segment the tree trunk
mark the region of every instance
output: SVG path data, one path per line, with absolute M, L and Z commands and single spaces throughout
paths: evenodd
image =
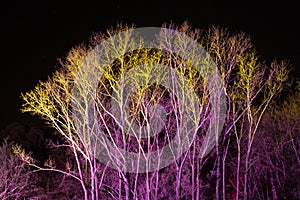
M 238 154 L 237 159 L 238 159 L 237 163 L 236 178 L 236 192 L 237 190 L 236 195 L 236 200 L 239 200 L 239 196 L 240 190 L 239 192 L 240 184 L 239 182 L 240 178 L 240 163 L 241 163 L 240 159 L 241 155 L 240 144 L 238 141 Z
M 244 182 L 244 192 L 243 190 L 244 196 L 244 200 L 247 200 L 248 198 L 248 186 L 247 188 L 248 181 L 249 165 L 250 151 L 251 147 L 248 146 L 248 148 L 245 161 L 245 167 Z
M 181 180 L 182 168 L 180 165 L 176 175 L 176 190 L 175 188 L 176 192 L 176 200 L 180 200 L 181 198 Z
M 222 162 L 222 199 L 225 200 L 226 198 L 226 175 L 225 177 L 226 173 L 226 162 L 225 164 L 226 160 L 227 154 L 230 141 L 230 137 L 228 137 L 228 141 L 227 141 L 223 155 Z
M 218 200 L 219 200 L 219 196 L 220 192 L 219 193 L 220 185 L 220 170 L 221 172 L 220 166 L 221 162 L 220 164 L 220 157 L 219 146 L 220 145 L 216 144 L 217 161 L 216 179 L 216 183 L 215 190 L 216 188 L 215 196 L 216 194 L 215 199 Z
M 270 176 L 271 188 L 273 200 L 278 200 L 276 189 L 275 183 L 272 172 L 270 172 Z

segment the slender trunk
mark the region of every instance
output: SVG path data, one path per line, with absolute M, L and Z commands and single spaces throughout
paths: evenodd
M 159 182 L 159 172 L 161 159 L 160 161 L 160 155 L 158 155 L 157 170 L 155 173 L 156 176 L 155 185 L 154 199 L 158 199 Z M 159 141 L 158 137 L 156 137 L 157 149 L 159 149 Z
M 222 199 L 225 200 L 226 198 L 226 175 L 225 177 L 226 173 L 226 165 L 225 165 L 229 145 L 230 141 L 230 137 L 228 137 L 228 140 L 226 145 L 225 148 L 223 155 L 222 162 Z
M 81 169 L 81 165 L 80 161 L 78 157 L 77 151 L 73 143 L 72 144 L 72 150 L 74 154 L 75 158 L 78 171 L 80 178 L 81 181 L 80 181 L 82 189 L 83 189 L 84 194 L 84 198 L 85 200 L 89 200 L 88 197 L 88 191 L 86 187 L 85 181 L 83 175 L 83 173 Z
M 240 170 L 241 160 L 240 162 L 241 154 L 240 144 L 238 141 L 237 145 L 238 149 L 237 162 L 236 179 L 236 200 L 240 200 L 239 199 L 240 190 L 239 192 L 240 185 L 239 181 L 240 179 Z
M 150 173 L 146 172 L 146 199 L 149 200 L 150 200 L 150 188 L 149 181 L 150 183 L 149 178 L 149 174 Z
M 195 198 L 195 183 L 196 185 L 195 180 L 195 169 L 193 165 L 191 170 L 192 170 L 191 174 L 192 172 L 191 177 L 191 182 L 192 186 L 191 190 L 192 200 L 196 199 Z
M 94 181 L 95 183 L 95 199 L 98 200 L 99 198 L 98 190 L 99 186 L 98 185 L 97 170 L 97 163 L 95 157 L 93 160 L 94 168 L 93 173 L 94 171 L 93 175 L 94 175 L 93 179 L 96 181 Z
M 119 171 L 119 188 L 117 189 L 119 189 L 118 193 L 119 199 L 120 199 L 124 198 L 122 196 L 122 177 L 121 179 L 122 175 L 121 173 L 123 173 Z
M 139 171 L 140 160 L 142 155 L 142 153 L 141 155 L 142 149 L 139 145 L 138 155 L 138 161 L 137 159 L 138 163 L 137 161 L 136 171 L 134 183 L 133 190 L 133 199 L 138 199 L 138 189 L 137 191 L 138 187 Z M 137 137 L 136 139 L 137 139 L 139 144 L 140 144 L 140 138 Z
M 219 200 L 219 196 L 220 192 L 219 193 L 220 183 L 220 170 L 221 172 L 220 167 L 220 157 L 219 146 L 217 143 L 216 145 L 217 160 L 217 164 L 216 179 L 216 186 L 215 190 L 216 188 L 215 195 L 216 195 L 215 198 L 217 200 Z
M 124 173 L 123 175 L 121 171 L 119 171 L 119 178 L 120 176 L 119 183 L 119 199 L 124 199 L 129 200 L 133 199 L 130 196 L 130 190 L 129 183 L 128 179 L 129 181 L 128 175 L 129 177 L 129 173 Z M 122 192 L 123 188 L 125 192 L 125 199 L 124 197 L 122 193 Z M 123 187 L 124 184 L 124 189 Z
M 189 152 L 186 152 L 183 157 L 184 158 L 179 159 L 177 167 L 176 183 L 176 199 L 181 199 L 181 191 L 182 193 L 181 182 L 182 174 L 183 166 L 186 160 L 188 153 Z
M 247 188 L 248 180 L 249 166 L 250 150 L 251 149 L 248 145 L 248 148 L 245 161 L 245 167 L 244 182 L 244 192 L 243 190 L 244 196 L 244 200 L 247 200 L 248 198 L 248 186 Z
M 133 199 L 137 199 L 137 190 L 138 180 L 139 174 L 140 173 L 136 172 L 134 183 L 133 194 Z
M 225 200 L 226 196 L 226 187 L 225 172 L 226 174 L 225 169 L 225 161 L 226 160 L 222 159 L 222 199 Z
M 94 179 L 95 181 L 94 177 L 95 173 L 94 175 L 94 170 L 91 166 L 90 172 L 91 176 L 90 174 L 91 178 L 90 176 L 91 180 L 91 200 L 95 200 L 95 184 Z
M 221 168 L 221 156 L 219 142 L 219 136 L 220 135 L 216 134 L 216 139 L 215 137 L 216 142 L 216 146 L 217 162 L 217 172 L 216 177 L 217 175 L 216 184 L 216 200 L 219 200 L 220 191 Z M 220 108 L 218 107 L 217 111 L 214 112 L 214 116 L 213 117 L 216 121 L 220 118 L 219 113 L 220 115 Z M 218 133 L 220 129 L 218 122 L 215 126 L 215 130 L 217 134 Z M 220 97 L 219 95 L 217 99 L 215 99 L 216 103 L 215 105 L 220 105 Z M 220 94 L 220 91 L 218 91 L 218 94 Z
M 84 198 L 85 200 L 89 200 L 88 196 L 88 192 L 86 188 L 84 187 L 83 186 L 84 194 Z M 84 182 L 81 183 L 84 184 Z
M 193 145 L 194 147 L 192 153 L 191 159 L 190 163 L 191 161 L 191 182 L 192 186 L 191 190 L 192 196 L 192 200 L 195 200 L 195 183 L 196 185 L 195 178 L 195 165 L 196 161 L 195 163 L 196 155 L 195 157 L 196 151 L 196 144 L 195 141 Z
M 276 189 L 275 183 L 272 172 L 270 172 L 270 177 L 271 187 L 273 200 L 278 200 Z
M 97 191 L 100 189 L 102 185 L 104 178 L 108 165 L 105 166 L 100 179 L 99 181 L 99 185 Z M 97 199 L 99 199 L 98 196 L 99 198 L 98 191 L 97 193 Z
M 176 179 L 176 200 L 180 200 L 181 198 L 181 177 L 182 169 L 179 165 L 177 172 Z
M 202 158 L 200 158 L 199 162 L 196 162 L 196 167 L 197 165 L 196 172 L 196 194 L 195 199 L 197 200 L 201 199 L 200 196 L 200 189 L 202 189 L 201 181 L 200 179 L 200 175 L 202 163 Z
M 150 200 L 151 198 L 151 190 L 150 186 L 149 171 L 148 172 L 149 166 L 149 155 L 147 155 L 146 170 L 147 168 L 146 175 L 146 196 L 147 198 L 145 199 Z M 147 142 L 148 152 L 151 152 L 151 148 L 150 137 L 149 137 L 148 137 Z M 150 124 L 148 122 L 147 120 L 147 122 L 148 130 L 151 130 L 150 129 Z M 148 131 L 148 136 L 150 135 L 150 132 Z M 146 110 L 146 116 L 148 115 Z

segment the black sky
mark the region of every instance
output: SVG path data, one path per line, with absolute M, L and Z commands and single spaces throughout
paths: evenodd
M 262 58 L 270 60 L 275 59 L 287 59 L 296 69 L 295 74 L 300 74 L 299 43 L 299 13 L 296 6 L 291 5 L 285 6 L 280 5 L 275 8 L 267 7 L 263 8 L 258 5 L 246 6 L 248 5 L 221 7 L 216 5 L 204 6 L 200 3 L 171 1 L 145 3 L 141 1 L 130 3 L 119 0 L 111 0 L 104 4 L 99 1 L 95 3 L 73 1 L 71 4 L 53 3 L 46 3 L 42 0 L 38 3 L 28 2 L 12 2 L 7 5 L 2 5 L 1 19 L 2 23 L 1 28 L 2 35 L 1 72 L 1 113 L 0 130 L 12 122 L 29 122 L 33 120 L 28 114 L 20 114 L 21 104 L 20 94 L 31 89 L 41 80 L 45 80 L 58 66 L 57 59 L 64 56 L 70 48 L 82 42 L 87 42 L 92 33 L 115 26 L 118 22 L 133 23 L 140 27 L 154 26 L 158 27 L 165 22 L 174 22 L 179 24 L 187 19 L 193 27 L 205 29 L 213 25 L 217 25 L 228 28 L 233 31 L 243 31 L 252 36 L 253 42 Z

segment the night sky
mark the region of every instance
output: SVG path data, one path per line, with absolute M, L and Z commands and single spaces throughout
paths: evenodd
M 264 8 L 244 5 L 239 8 L 232 6 L 225 8 L 213 6 L 203 6 L 185 1 L 177 3 L 168 0 L 163 3 L 152 2 L 151 4 L 140 1 L 133 3 L 124 3 L 119 0 L 111 0 L 103 4 L 98 4 L 82 2 L 62 5 L 62 3 L 48 4 L 43 1 L 39 3 L 21 2 L 12 2 L 7 5 L 2 5 L 1 18 L 2 22 L 1 27 L 1 53 L 1 118 L 0 127 L 1 129 L 14 122 L 34 122 L 35 119 L 28 114 L 20 113 L 21 103 L 20 94 L 33 89 L 39 80 L 44 80 L 59 67 L 57 59 L 65 56 L 70 49 L 81 42 L 87 42 L 92 33 L 105 30 L 115 25 L 119 22 L 134 23 L 138 27 L 145 27 L 149 26 L 160 27 L 163 22 L 173 22 L 180 24 L 187 19 L 193 27 L 203 29 L 216 25 L 228 28 L 233 31 L 242 31 L 252 36 L 253 42 L 262 58 L 270 60 L 274 58 L 289 60 L 291 65 L 297 70 L 292 73 L 296 76 L 300 74 L 299 43 L 299 15 L 298 6 L 293 5 L 285 6 L 280 5 L 275 8 Z

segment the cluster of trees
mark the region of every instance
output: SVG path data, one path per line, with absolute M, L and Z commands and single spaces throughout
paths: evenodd
M 142 40 L 132 41 L 134 26 L 119 25 L 105 33 L 94 34 L 89 45 L 80 45 L 70 50 L 64 61 L 60 59 L 61 69 L 56 72 L 46 82 L 41 82 L 32 90 L 22 95 L 24 103 L 21 111 L 39 115 L 50 125 L 54 137 L 38 142 L 40 147 L 30 151 L 25 146 L 4 140 L 0 150 L 0 156 L 6 161 L 0 167 L 0 199 L 15 199 L 23 197 L 62 199 L 291 199 L 300 198 L 300 136 L 300 81 L 293 92 L 286 98 L 277 99 L 284 89 L 290 84 L 289 65 L 284 61 L 261 61 L 249 36 L 242 32 L 233 34 L 227 28 L 213 27 L 202 31 L 194 29 L 185 22 L 182 26 L 164 26 L 161 33 L 157 36 L 158 44 L 157 48 L 145 48 Z M 198 56 L 187 36 L 205 49 L 209 56 L 200 63 L 193 63 L 193 59 Z M 204 67 L 204 72 L 198 72 L 193 65 L 210 66 L 212 62 L 216 67 L 216 71 Z M 124 97 L 124 91 L 130 90 L 130 97 Z M 206 137 L 215 142 L 212 149 Z M 212 130 L 221 134 L 211 135 L 207 133 Z M 163 147 L 167 147 L 168 157 L 164 155 Z M 173 70 L 165 70 L 161 65 L 166 66 Z M 174 87 L 168 88 L 168 83 Z

